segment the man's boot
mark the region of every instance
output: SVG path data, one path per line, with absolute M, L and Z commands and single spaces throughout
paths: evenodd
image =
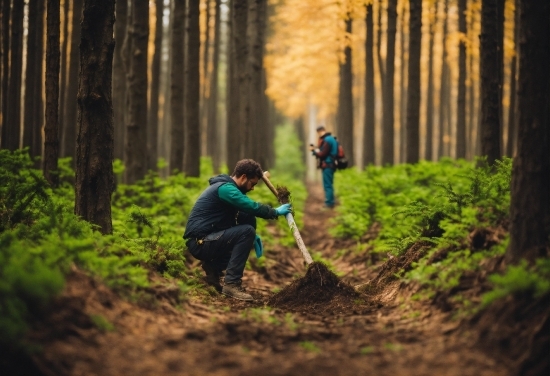
M 202 262 L 201 266 L 204 271 L 205 271 L 206 275 L 204 279 L 206 283 L 210 286 L 214 287 L 218 292 L 222 292 L 222 287 L 220 283 L 220 278 L 222 273 L 219 272 L 205 262 Z
M 240 300 L 249 301 L 253 301 L 254 299 L 250 294 L 246 293 L 245 289 L 242 286 L 242 281 L 237 281 L 239 282 L 231 283 L 226 283 L 223 287 L 222 293 L 227 296 Z

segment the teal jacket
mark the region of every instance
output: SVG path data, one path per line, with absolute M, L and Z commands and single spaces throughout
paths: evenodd
M 200 195 L 192 209 L 188 219 L 185 232 L 183 237 L 186 239 L 195 238 L 200 239 L 211 233 L 227 229 L 239 224 L 238 221 L 239 213 L 244 213 L 256 217 L 260 217 L 266 219 L 273 219 L 277 218 L 277 213 L 272 207 L 254 201 L 247 197 L 237 186 L 231 177 L 227 175 L 219 175 L 209 180 L 210 186 Z

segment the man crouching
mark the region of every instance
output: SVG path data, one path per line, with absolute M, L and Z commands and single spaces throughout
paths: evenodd
M 291 204 L 284 204 L 275 209 L 269 206 L 254 201 L 247 197 L 246 193 L 253 190 L 263 173 L 260 164 L 250 159 L 245 159 L 238 162 L 231 176 L 223 174 L 209 179 L 210 186 L 200 195 L 192 209 L 188 219 L 184 236 L 188 248 L 193 257 L 202 261 L 202 267 L 206 274 L 206 282 L 228 296 L 242 300 L 250 301 L 254 299 L 242 286 L 242 278 L 246 262 L 253 246 L 256 251 L 257 256 L 261 256 L 263 249 L 262 243 L 256 232 L 256 217 L 267 219 L 274 219 L 281 215 L 285 215 L 291 212 Z M 223 289 L 220 282 L 224 270 L 226 271 Z

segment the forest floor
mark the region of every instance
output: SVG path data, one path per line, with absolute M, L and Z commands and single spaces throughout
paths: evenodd
M 30 338 L 41 345 L 42 350 L 33 357 L 39 374 L 52 375 L 407 375 L 511 375 L 510 368 L 477 345 L 475 334 L 453 317 L 453 312 L 445 312 L 430 302 L 421 302 L 410 299 L 411 292 L 395 279 L 368 295 L 359 295 L 352 305 L 303 305 L 293 310 L 267 307 L 267 303 L 277 289 L 283 288 L 306 272 L 299 249 L 279 246 L 267 254 L 268 267 L 245 271 L 244 285 L 257 299 L 253 302 L 240 302 L 215 293 L 191 295 L 188 300 L 176 302 L 169 287 L 155 291 L 158 299 L 148 308 L 123 300 L 106 287 L 76 269 L 69 277 L 66 288 L 47 318 L 36 323 Z M 331 211 L 323 211 L 323 188 L 310 185 L 304 219 L 305 227 L 301 233 L 310 252 L 319 252 L 333 263 L 334 269 L 341 273 L 341 280 L 355 286 L 373 279 L 384 268 L 379 264 L 370 265 L 368 253 L 355 253 L 356 242 L 336 240 L 329 235 Z M 335 252 L 340 252 L 341 257 L 334 259 Z

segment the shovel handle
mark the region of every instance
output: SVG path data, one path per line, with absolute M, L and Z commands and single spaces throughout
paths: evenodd
M 291 213 L 290 213 L 285 216 L 298 246 L 307 265 L 311 264 L 313 261 L 311 256 L 306 247 L 300 234 L 297 226 Z M 272 192 L 280 203 L 278 193 L 276 189 L 270 181 L 269 178 L 270 174 L 266 170 L 262 176 L 262 179 Z

